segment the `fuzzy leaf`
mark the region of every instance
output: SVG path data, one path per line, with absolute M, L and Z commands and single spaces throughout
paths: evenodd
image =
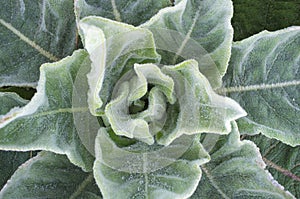
M 99 115 L 103 114 L 103 105 L 105 105 L 110 98 L 114 86 L 120 77 L 126 72 L 133 67 L 134 63 L 158 62 L 160 60 L 160 56 L 156 53 L 154 41 L 151 32 L 146 29 L 138 28 L 125 24 L 98 17 L 87 17 L 80 21 L 81 35 L 83 39 L 84 45 L 88 52 L 92 62 L 91 71 L 88 75 L 88 79 L 90 88 L 89 93 L 89 106 L 90 110 L 93 115 Z
M 254 136 L 246 136 L 250 139 L 257 144 L 266 163 L 268 169 L 277 181 L 293 194 L 294 194 L 296 198 L 300 198 L 300 146 L 292 147 L 274 139 L 269 139 L 261 134 Z
M 73 9 L 73 2 L 68 0 L 58 1 L 54 0 L 32 1 L 16 0 L 1 2 L 0 15 L 0 55 L 0 87 L 5 86 L 36 86 L 39 75 L 39 68 L 42 63 L 56 61 L 72 53 L 76 46 L 76 32 L 75 17 Z
M 61 154 L 66 154 L 72 162 L 86 170 L 90 170 L 93 158 L 81 143 L 77 134 L 73 121 L 73 112 L 83 111 L 88 111 L 88 107 L 83 107 L 75 109 L 72 108 L 72 98 L 73 82 L 76 76 L 78 69 L 83 65 L 90 62 L 87 58 L 87 53 L 82 50 L 74 52 L 73 55 L 55 63 L 42 65 L 41 69 L 40 78 L 37 89 L 37 93 L 27 105 L 21 108 L 15 108 L 6 114 L 1 116 L 0 121 L 0 149 L 7 150 L 16 150 L 20 151 L 37 150 L 46 150 Z
M 47 198 L 51 199 L 60 198 L 93 198 L 102 199 L 101 195 L 91 173 L 85 173 L 79 168 L 70 163 L 66 156 L 47 152 L 41 152 L 35 157 L 31 159 L 19 167 L 19 168 L 0 192 L 0 198 L 6 199 L 11 198 Z
M 30 153 L 28 152 L 26 153 L 18 152 L 0 151 L 0 189 L 3 187 L 6 182 L 15 171 L 18 167 L 19 165 L 23 163 L 28 159 L 30 158 Z M 1 93 L 0 91 L 0 115 L 6 114 L 8 112 L 13 108 L 17 107 L 21 107 L 27 104 L 28 101 L 23 99 L 16 94 L 14 93 Z
M 236 123 L 232 123 L 233 129 L 229 136 L 222 136 L 211 151 L 211 161 L 201 167 L 203 171 L 203 177 L 199 184 L 195 193 L 190 199 L 225 198 L 227 199 L 232 198 L 252 198 L 275 199 L 294 198 L 291 194 L 283 190 L 283 187 L 275 181 L 268 171 L 265 170 L 265 165 L 259 152 L 259 150 L 253 142 L 245 140 L 246 141 L 240 141 L 240 137 Z
M 180 56 L 186 59 L 195 59 L 200 63 L 199 67 L 201 72 L 208 78 L 213 88 L 220 87 L 221 85 L 221 79 L 225 73 L 230 56 L 230 52 L 233 35 L 233 29 L 230 23 L 233 12 L 232 2 L 228 0 L 205 0 L 201 1 L 197 0 L 182 0 L 173 7 L 164 8 L 147 22 L 140 26 L 148 28 L 153 32 L 156 41 L 157 49 L 165 50 L 161 52 L 163 64 L 175 64 Z M 176 56 L 165 51 L 171 52 L 178 54 Z M 169 46 L 166 50 L 165 46 Z
M 151 199 L 162 198 L 166 199 L 171 198 L 176 198 L 181 199 L 188 198 L 194 191 L 201 177 L 201 172 L 199 165 L 207 162 L 209 158 L 207 153 L 201 146 L 199 142 L 193 142 L 190 148 L 185 146 L 174 145 L 173 150 L 164 148 L 160 150 L 156 151 L 151 150 L 151 146 L 147 145 L 151 152 L 145 152 L 135 149 L 135 147 L 124 149 L 117 147 L 114 143 L 108 136 L 105 129 L 101 129 L 96 139 L 96 160 L 94 166 L 94 173 L 96 181 L 101 190 L 104 198 L 112 198 L 116 199 L 120 198 L 147 198 Z M 183 147 L 186 151 L 180 159 L 172 159 L 173 156 L 172 151 L 176 152 L 177 147 Z M 165 166 L 163 154 L 171 158 Z M 162 152 L 166 150 L 170 152 L 172 155 Z M 124 164 L 120 168 L 119 164 Z
M 146 21 L 150 18 L 162 8 L 167 6 L 171 6 L 171 1 L 167 0 L 130 0 L 126 1 L 120 0 L 113 0 L 109 1 L 105 0 L 75 0 L 76 9 L 76 13 L 78 18 L 82 18 L 86 16 L 100 16 L 111 19 L 117 21 L 126 23 L 134 25 L 138 25 Z
M 300 63 L 300 53 L 299 49 L 300 43 L 300 27 L 292 27 L 290 28 L 281 30 L 274 32 L 269 32 L 265 31 L 240 42 L 236 42 L 233 46 L 232 55 L 228 72 L 224 79 L 224 88 L 219 90 L 219 93 L 224 93 L 238 102 L 247 111 L 248 116 L 238 121 L 239 126 L 242 134 L 253 134 L 262 133 L 268 137 L 278 139 L 285 143 L 293 146 L 300 145 L 300 133 L 299 129 L 300 123 L 300 91 L 300 73 L 299 69 Z
M 179 137 L 183 134 L 191 135 L 191 134 L 207 132 L 212 133 L 225 134 L 231 132 L 231 126 L 229 122 L 246 115 L 245 111 L 233 100 L 229 98 L 217 95 L 212 89 L 207 79 L 198 71 L 198 63 L 194 60 L 189 60 L 174 66 L 166 66 L 162 68 L 162 72 L 171 77 L 175 83 L 175 94 L 178 101 L 179 111 L 178 115 L 173 113 L 172 111 L 168 112 L 167 121 L 177 121 L 175 123 L 168 125 L 162 130 L 158 142 L 161 144 L 168 145 L 175 139 Z M 169 109 L 176 109 L 176 103 L 174 106 Z M 171 118 L 177 118 L 178 119 L 168 119 Z

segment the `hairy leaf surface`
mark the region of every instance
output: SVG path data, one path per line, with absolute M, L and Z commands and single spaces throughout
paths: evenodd
M 39 76 L 39 69 L 40 65 L 46 62 L 53 62 L 72 53 L 76 46 L 76 32 L 75 17 L 73 9 L 73 1 L 65 0 L 60 1 L 52 0 L 35 1 L 14 0 L 10 1 L 2 1 L 0 11 L 0 71 L 0 87 L 5 86 L 36 86 Z
M 87 53 L 83 50 L 74 52 L 72 56 L 66 58 L 58 62 L 50 64 L 44 64 L 41 68 L 41 73 L 39 82 L 37 92 L 30 102 L 25 106 L 21 108 L 16 108 L 6 114 L 2 115 L 0 119 L 0 148 L 6 150 L 18 150 L 22 151 L 35 150 L 46 150 L 62 154 L 66 154 L 74 164 L 82 167 L 86 170 L 90 170 L 93 159 L 89 153 L 81 143 L 77 134 L 73 121 L 73 112 L 78 111 L 88 111 L 87 107 L 72 109 L 72 98 L 73 82 L 78 70 L 82 65 L 91 62 L 87 59 Z
M 168 164 L 161 168 L 159 164 L 164 164 L 165 162 L 159 158 L 163 153 L 158 150 L 156 155 L 154 149 L 149 146 L 149 153 L 140 151 L 143 148 L 118 148 L 108 136 L 105 129 L 101 129 L 96 139 L 96 160 L 94 166 L 94 173 L 96 181 L 104 197 L 117 199 L 126 198 L 147 198 L 151 199 L 162 198 L 167 199 L 176 198 L 180 199 L 187 198 L 193 193 L 201 177 L 201 172 L 199 165 L 208 161 L 209 157 L 205 150 L 202 147 L 199 142 L 193 142 L 180 159 L 172 159 Z M 128 160 L 128 162 L 124 161 L 122 167 L 114 168 L 117 166 L 119 159 Z M 109 161 L 102 159 L 106 157 L 110 160 Z M 170 156 L 170 158 L 173 156 L 169 154 L 164 154 Z M 172 151 L 176 151 L 175 147 Z M 114 156 L 110 159 L 110 155 Z
M 51 199 L 60 198 L 68 198 L 72 199 L 79 198 L 87 198 L 100 199 L 102 198 L 99 190 L 95 182 L 92 174 L 83 172 L 80 168 L 70 163 L 67 157 L 63 155 L 60 155 L 48 152 L 40 152 L 37 156 L 31 159 L 18 168 L 18 169 L 5 186 L 0 193 L 0 198 L 6 199 L 11 198 L 47 198 Z
M 179 137 L 183 134 L 191 135 L 191 134 L 207 132 L 212 133 L 225 134 L 231 132 L 231 127 L 230 122 L 238 118 L 246 115 L 246 113 L 234 100 L 215 94 L 206 77 L 200 73 L 198 67 L 198 63 L 194 60 L 188 60 L 186 61 L 174 66 L 166 66 L 162 68 L 162 71 L 174 80 L 175 95 L 178 101 L 179 106 L 178 115 L 172 113 L 172 111 L 169 112 L 166 120 L 171 121 L 175 120 L 176 123 L 171 124 L 171 128 L 168 124 L 162 131 L 158 142 L 162 144 L 168 145 L 175 139 Z M 176 117 L 177 115 L 177 119 L 169 119 Z M 174 109 L 171 105 L 170 109 Z
M 171 6 L 171 1 L 167 0 L 130 0 L 126 1 L 120 0 L 109 0 L 111 1 L 103 0 L 75 0 L 77 18 L 82 18 L 86 16 L 91 16 L 95 15 L 111 19 L 117 21 L 126 23 L 134 25 L 138 25 L 148 20 L 162 8 L 169 6 Z
M 226 71 L 230 56 L 230 52 L 233 35 L 233 30 L 230 22 L 233 12 L 232 2 L 228 0 L 206 0 L 202 1 L 194 0 L 183 0 L 178 2 L 174 7 L 170 7 L 160 10 L 158 14 L 153 17 L 147 22 L 140 26 L 148 28 L 153 32 L 158 49 L 163 49 L 162 56 L 162 61 L 166 64 L 175 64 L 179 55 L 187 59 L 195 59 L 200 62 L 199 66 L 200 70 L 209 80 L 213 88 L 220 87 L 221 85 L 221 79 Z M 170 42 L 177 55 L 171 54 L 166 52 L 168 49 L 164 49 L 164 45 L 167 44 L 161 42 L 161 37 Z M 196 43 L 189 41 L 191 39 L 197 42 Z M 179 33 L 169 32 L 171 31 L 175 31 Z M 186 50 L 189 54 L 184 54 Z M 171 30 L 166 32 L 165 29 Z M 192 50 L 188 50 L 190 49 L 192 44 Z M 192 51 L 196 49 L 196 53 Z
M 89 106 L 90 110 L 93 115 L 99 115 L 103 114 L 102 106 L 106 104 L 111 97 L 114 86 L 122 75 L 133 67 L 134 62 L 135 63 L 159 62 L 160 57 L 156 52 L 153 38 L 151 32 L 146 29 L 138 28 L 125 24 L 99 17 L 88 17 L 80 21 L 81 34 L 84 44 L 84 45 L 88 52 L 92 62 L 91 71 L 88 75 L 88 79 L 90 88 L 89 93 Z
M 277 181 L 293 194 L 294 194 L 296 198 L 300 198 L 300 146 L 292 147 L 274 139 L 270 139 L 262 135 L 257 135 L 253 136 L 246 136 L 258 145 L 260 149 L 262 156 L 266 159 L 264 159 L 267 165 L 267 167 L 270 172 Z
M 259 150 L 253 142 L 245 140 L 246 141 L 240 141 L 239 134 L 236 123 L 232 123 L 233 129 L 229 136 L 221 136 L 211 152 L 211 161 L 201 167 L 203 171 L 203 177 L 199 184 L 195 193 L 191 198 L 197 199 L 201 198 L 205 199 L 210 198 L 260 198 L 267 199 L 274 198 L 274 199 L 295 198 L 287 192 L 283 190 L 283 187 L 277 183 L 265 169 L 265 165 L 259 152 Z
M 299 49 L 300 43 L 300 27 L 293 27 L 274 32 L 269 32 L 265 31 L 240 42 L 236 42 L 233 46 L 232 55 L 228 72 L 224 79 L 224 86 L 229 88 L 219 89 L 220 93 L 224 93 L 238 102 L 247 111 L 248 116 L 238 121 L 239 127 L 242 134 L 247 134 L 262 133 L 268 137 L 278 139 L 285 143 L 294 146 L 300 144 L 300 119 L 300 91 L 300 73 L 299 69 L 300 65 L 300 53 Z
M 18 167 L 20 165 L 30 158 L 30 153 L 28 152 L 26 153 L 20 152 L 0 151 L 0 189 L 3 187 L 6 182 L 15 171 Z M 27 104 L 28 101 L 23 99 L 16 94 L 14 93 L 5 92 L 7 93 L 0 93 L 0 115 L 3 115 L 7 113 L 13 108 L 17 107 L 21 107 Z
M 157 66 L 153 64 L 134 64 L 134 70 L 130 71 L 119 80 L 114 89 L 112 101 L 108 103 L 105 110 L 105 114 L 115 133 L 119 135 L 140 140 L 150 144 L 154 143 L 154 137 L 158 132 L 157 139 L 158 143 L 164 145 L 168 145 L 174 140 L 184 134 L 189 135 L 205 132 L 226 134 L 230 132 L 230 122 L 238 118 L 247 115 L 244 111 L 236 102 L 231 99 L 215 94 L 206 78 L 199 72 L 198 65 L 195 60 L 189 60 L 174 66 L 163 66 L 161 69 Z M 149 105 L 146 110 L 135 114 L 131 114 L 129 109 L 130 104 L 143 97 L 147 92 L 147 88 L 150 84 L 154 87 L 149 91 Z

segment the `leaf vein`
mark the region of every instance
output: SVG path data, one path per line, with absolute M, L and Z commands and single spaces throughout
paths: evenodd
M 116 20 L 117 21 L 121 22 L 122 21 L 121 18 L 120 12 L 118 11 L 115 0 L 111 0 L 112 7 L 113 9 L 113 13 Z
M 216 92 L 223 95 L 229 93 L 242 92 L 253 91 L 262 90 L 266 90 L 270 89 L 286 87 L 293 86 L 299 86 L 300 84 L 300 80 L 296 80 L 292 81 L 289 81 L 277 83 L 265 84 L 260 84 L 245 86 L 224 87 L 215 90 L 215 92 Z
M 194 19 L 193 17 L 193 22 L 191 26 L 182 43 L 181 44 L 181 45 L 176 53 L 176 54 L 173 59 L 172 63 L 175 64 L 177 59 L 178 59 L 178 55 L 181 55 L 184 48 L 191 37 L 191 35 L 195 27 L 197 21 L 200 15 L 200 7 L 199 7 L 196 13 Z
M 14 27 L 13 26 L 2 19 L 0 17 L 0 24 L 7 28 L 7 29 L 11 31 L 16 35 L 23 41 L 28 44 L 35 49 L 41 54 L 52 61 L 58 61 L 59 59 L 51 53 L 45 50 L 40 46 L 33 41 L 27 37 Z
M 222 197 L 226 199 L 230 199 L 231 198 L 227 196 L 219 187 L 215 182 L 213 178 L 213 176 L 211 176 L 207 169 L 207 168 L 202 165 L 201 167 L 203 171 L 204 171 L 207 176 L 209 180 L 212 184 L 213 187 L 219 192 Z

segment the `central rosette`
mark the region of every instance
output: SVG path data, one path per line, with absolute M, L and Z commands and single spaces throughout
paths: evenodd
M 115 86 L 112 95 L 112 101 L 108 103 L 105 109 L 105 114 L 113 130 L 116 134 L 139 140 L 151 145 L 155 142 L 154 136 L 162 130 L 167 118 L 167 109 L 169 105 L 173 105 L 176 101 L 173 79 L 162 73 L 159 67 L 153 64 L 135 64 L 132 70 L 129 71 L 122 76 Z
M 118 136 L 122 136 L 142 142 L 152 146 L 157 145 L 169 146 L 174 140 L 185 135 L 192 135 L 202 133 L 212 133 L 225 134 L 230 132 L 231 128 L 230 122 L 246 114 L 244 110 L 232 99 L 218 95 L 214 91 L 209 81 L 201 72 L 197 60 L 190 59 L 174 65 L 160 65 L 161 61 L 166 63 L 158 53 L 155 43 L 153 35 L 149 30 L 99 18 L 85 18 L 79 24 L 85 47 L 87 51 L 90 63 L 87 67 L 90 71 L 87 75 L 88 85 L 88 97 L 87 101 L 90 113 L 103 120 L 100 127 L 106 129 L 97 135 L 103 135 L 105 131 L 109 131 Z M 173 52 L 179 49 L 168 49 Z

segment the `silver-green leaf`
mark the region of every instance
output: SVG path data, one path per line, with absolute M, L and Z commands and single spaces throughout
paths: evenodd
M 176 145 L 173 146 L 173 150 L 170 149 L 171 154 L 163 154 L 164 149 L 158 150 L 155 155 L 154 147 L 148 152 L 139 151 L 143 148 L 128 147 L 123 149 L 118 147 L 109 137 L 104 129 L 101 129 L 96 139 L 96 160 L 94 166 L 94 173 L 96 181 L 105 199 L 106 198 L 118 199 L 127 198 L 142 198 L 157 199 L 161 198 L 166 199 L 181 199 L 188 198 L 194 191 L 201 177 L 201 172 L 199 165 L 208 161 L 209 157 L 205 150 L 201 146 L 199 142 L 193 142 L 191 147 L 187 147 L 185 153 L 176 159 L 172 159 L 173 155 L 171 151 L 176 152 Z M 164 159 L 163 155 L 170 155 L 169 162 L 163 160 Z M 123 166 L 119 168 L 119 164 L 123 164 Z M 167 162 L 169 163 L 164 165 Z
M 251 140 L 256 143 L 260 150 L 268 169 L 277 181 L 293 194 L 294 194 L 296 198 L 300 198 L 300 146 L 292 147 L 274 139 L 270 139 L 261 134 L 253 136 L 247 136 L 246 138 Z
M 63 198 L 68 198 L 72 199 L 79 198 L 91 198 L 100 199 L 102 198 L 99 190 L 94 180 L 92 173 L 85 173 L 78 167 L 70 163 L 67 157 L 63 155 L 60 155 L 48 152 L 40 152 L 37 156 L 31 159 L 19 167 L 17 171 L 12 176 L 0 193 L 0 198 L 4 199 L 19 198 L 46 198 L 50 199 Z
M 0 151 L 0 190 L 15 171 L 18 167 L 20 165 L 30 158 L 30 152 L 22 152 L 4 151 Z M 11 109 L 24 106 L 28 103 L 28 101 L 21 98 L 21 97 L 14 93 L 8 93 L 10 92 L 2 93 L 0 91 L 0 115 L 3 115 L 9 112 Z
M 162 68 L 162 72 L 171 77 L 175 83 L 175 93 L 178 103 L 179 109 L 177 114 L 173 114 L 173 111 L 168 112 L 167 121 L 172 121 L 174 120 L 169 118 L 176 118 L 174 124 L 167 125 L 161 130 L 158 142 L 161 144 L 168 145 L 175 139 L 184 134 L 191 135 L 191 134 L 207 132 L 207 133 L 228 134 L 231 130 L 230 122 L 238 118 L 245 116 L 246 112 L 232 99 L 218 95 L 214 92 L 207 79 L 199 72 L 198 63 L 194 60 L 188 60 L 174 66 L 165 66 Z M 170 105 L 170 109 L 176 109 L 176 104 L 174 105 Z
M 46 150 L 61 154 L 66 154 L 72 162 L 86 170 L 90 170 L 92 166 L 93 158 L 81 143 L 73 122 L 73 112 L 88 111 L 88 107 L 84 107 L 72 108 L 72 102 L 73 82 L 80 67 L 85 64 L 90 64 L 87 53 L 83 50 L 75 51 L 73 55 L 63 59 L 59 62 L 46 64 L 42 65 L 40 73 L 40 79 L 38 83 L 37 92 L 30 102 L 23 107 L 13 108 L 7 113 L 0 116 L 0 149 L 5 150 L 27 151 L 32 150 Z
M 253 142 L 245 140 L 240 142 L 240 135 L 236 123 L 232 122 L 233 129 L 229 136 L 221 136 L 215 146 L 210 152 L 211 158 L 210 162 L 201 166 L 203 173 L 203 177 L 199 184 L 195 193 L 190 199 L 224 198 L 226 199 L 235 198 L 244 198 L 283 199 L 294 198 L 289 192 L 285 191 L 283 187 L 275 181 L 269 172 L 265 168 L 266 166 L 257 147 Z
M 220 87 L 221 85 L 221 79 L 226 71 L 228 63 L 230 57 L 231 45 L 233 37 L 233 29 L 230 22 L 233 12 L 232 2 L 229 0 L 205 0 L 201 1 L 197 0 L 183 0 L 178 2 L 175 6 L 162 9 L 158 14 L 153 17 L 147 22 L 140 27 L 148 28 L 153 32 L 156 43 L 158 49 L 163 49 L 162 56 L 162 61 L 166 64 L 175 64 L 180 56 L 186 59 L 195 59 L 200 63 L 199 66 L 200 71 L 208 78 L 213 88 Z M 169 50 L 164 48 L 165 43 L 160 39 L 163 38 L 169 42 L 173 49 L 169 49 L 175 51 L 176 55 L 165 52 Z M 193 52 L 194 49 L 198 52 Z
M 217 92 L 223 93 L 236 100 L 247 112 L 248 116 L 238 121 L 239 127 L 242 134 L 254 134 L 261 133 L 270 138 L 274 138 L 292 146 L 300 145 L 300 105 L 300 73 L 299 69 L 300 65 L 300 52 L 299 48 L 300 44 L 300 27 L 292 27 L 274 32 L 265 31 L 239 42 L 234 43 L 232 51 L 232 55 L 228 71 L 224 79 L 224 87 Z
M 76 14 L 78 18 L 82 18 L 86 16 L 99 16 L 111 19 L 117 21 L 127 23 L 127 24 L 138 25 L 148 20 L 161 9 L 168 6 L 171 6 L 171 1 L 169 0 L 126 0 L 128 1 L 120 0 L 109 0 L 111 1 L 103 0 L 75 0 L 75 8 Z
M 100 17 L 88 17 L 81 20 L 79 24 L 81 32 L 82 40 L 92 62 L 91 71 L 88 75 L 89 87 L 90 86 L 88 99 L 90 111 L 94 115 L 99 115 L 103 114 L 103 105 L 106 105 L 111 96 L 114 86 L 122 75 L 129 70 L 132 69 L 134 63 L 144 63 L 151 62 L 158 63 L 161 57 L 156 53 L 154 41 L 151 32 L 146 29 L 137 28 L 127 24 L 121 23 Z
M 72 53 L 76 47 L 76 28 L 75 17 L 73 9 L 73 2 L 68 0 L 63 0 L 59 1 L 53 0 L 34 1 L 14 0 L 9 1 L 2 1 L 0 11 L 0 71 L 0 87 L 5 86 L 26 86 L 35 87 L 39 77 L 39 69 L 40 65 L 46 62 L 53 62 Z

